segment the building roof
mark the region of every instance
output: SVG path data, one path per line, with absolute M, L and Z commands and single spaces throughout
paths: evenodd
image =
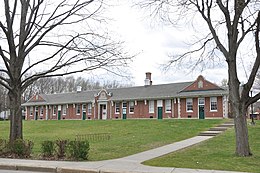
M 215 89 L 203 90 L 184 91 L 182 90 L 194 83 L 194 81 L 190 82 L 186 82 L 166 84 L 131 87 L 124 88 L 108 89 L 105 91 L 112 96 L 108 99 L 111 101 L 117 101 L 152 100 L 161 99 L 191 97 L 198 96 L 196 97 L 209 96 L 218 96 L 227 94 L 227 90 L 219 87 Z M 27 102 L 21 105 L 23 106 L 44 105 L 70 104 L 77 103 L 89 103 L 94 101 L 96 96 L 99 94 L 100 90 L 94 90 L 90 91 L 85 91 L 68 93 L 50 94 L 38 94 L 43 99 L 35 101 L 35 99 L 31 99 Z

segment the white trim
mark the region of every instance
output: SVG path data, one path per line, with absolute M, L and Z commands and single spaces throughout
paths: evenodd
M 118 114 L 116 115 L 120 114 L 120 102 L 115 102 L 115 114 Z M 118 105 L 119 111 L 117 113 L 116 109 L 117 111 L 117 103 Z
M 200 106 L 204 106 L 204 118 L 205 116 L 205 97 L 198 97 L 198 100 L 197 99 L 198 105 L 198 110 L 197 108 L 198 112 L 197 110 L 198 118 L 199 120 L 199 112 L 200 114 L 199 109 Z M 201 99 L 202 99 L 204 100 L 204 104 L 201 104 L 199 101 Z
M 193 98 L 186 98 L 186 112 L 193 112 Z M 191 101 L 192 110 L 188 110 L 188 103 L 187 105 L 188 101 L 188 99 L 190 103 Z
M 181 109 L 180 98 L 177 98 L 177 103 L 178 101 L 177 107 L 178 117 L 180 120 L 181 116 Z
M 130 101 L 129 104 L 129 114 L 134 114 L 134 109 L 135 105 L 134 101 Z M 133 112 L 130 111 L 131 107 L 131 102 L 133 107 Z
M 149 110 L 148 108 L 149 113 L 155 113 L 154 108 L 155 110 L 154 101 L 155 100 L 149 100 L 149 104 L 148 102 L 149 106 Z
M 217 97 L 210 97 L 210 112 L 218 112 L 218 101 Z M 213 102 L 216 103 L 216 109 L 212 110 L 212 104 Z
M 172 103 L 171 99 L 167 99 L 166 101 L 165 99 L 165 113 L 172 113 Z M 170 111 L 167 111 L 167 107 L 169 107 L 170 106 Z M 169 104 L 170 102 L 170 105 L 168 105 L 167 106 L 167 101 L 168 103 Z
M 163 107 L 163 100 L 157 100 L 157 109 L 159 107 Z

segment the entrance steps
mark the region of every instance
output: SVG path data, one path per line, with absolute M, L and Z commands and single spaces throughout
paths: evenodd
M 226 122 L 222 124 L 215 127 L 213 127 L 206 131 L 199 133 L 198 137 L 199 136 L 215 136 L 227 130 L 228 129 L 233 127 L 234 125 L 233 121 L 229 121 L 227 122 Z

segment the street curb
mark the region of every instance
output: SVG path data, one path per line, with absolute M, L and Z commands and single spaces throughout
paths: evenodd
M 48 172 L 55 173 L 57 172 L 57 168 L 56 167 L 52 167 L 38 166 L 28 166 L 16 165 L 16 170 L 27 171 L 43 172 Z
M 17 170 L 17 167 L 14 165 L 0 165 L 0 170 Z
M 81 169 L 67 168 L 57 168 L 56 173 L 99 173 L 99 171 L 94 169 L 83 169 L 85 170 Z

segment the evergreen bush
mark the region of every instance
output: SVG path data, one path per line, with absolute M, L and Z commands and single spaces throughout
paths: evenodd
M 47 140 L 49 141 L 43 141 L 41 145 L 42 152 L 42 156 L 45 157 L 52 157 L 54 156 L 55 148 L 55 142 L 53 141 Z
M 69 158 L 75 160 L 87 160 L 88 158 L 88 153 L 90 148 L 89 147 L 89 142 L 86 140 L 73 140 L 75 141 L 70 141 L 68 144 L 68 150 Z

